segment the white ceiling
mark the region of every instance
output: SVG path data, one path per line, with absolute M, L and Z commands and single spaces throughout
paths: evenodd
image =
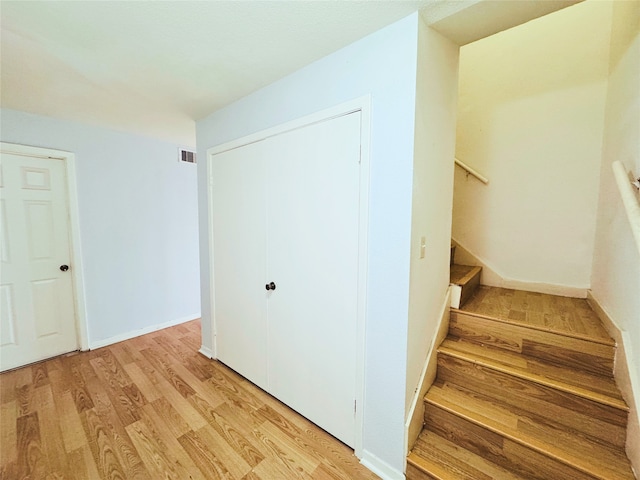
M 483 4 L 513 3 L 532 7 L 519 23 L 571 4 L 577 0 L 512 0 L 505 2 L 470 0 L 346 0 L 320 1 L 303 0 L 271 1 L 237 0 L 231 1 L 4 1 L 0 3 L 1 31 L 1 107 L 99 125 L 161 138 L 187 145 L 195 144 L 195 121 L 220 108 L 304 66 L 417 10 L 422 10 L 426 19 L 436 27 L 441 24 L 444 33 L 462 44 L 487 35 L 486 28 L 479 33 L 465 34 L 456 31 L 453 14 Z M 464 22 L 474 24 L 475 15 L 466 15 Z M 491 34 L 516 24 L 498 26 Z

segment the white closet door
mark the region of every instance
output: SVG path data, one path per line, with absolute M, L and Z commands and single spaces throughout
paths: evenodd
M 268 233 L 268 278 L 277 286 L 268 299 L 269 392 L 348 445 L 353 446 L 355 434 L 356 325 L 357 317 L 360 131 L 360 113 L 356 112 L 299 129 L 269 139 L 269 160 L 266 166 L 267 177 Z
M 265 289 L 266 268 L 265 257 L 266 253 L 265 154 L 262 141 L 213 156 L 212 162 L 212 216 L 214 247 L 214 309 L 217 358 L 262 388 L 267 390 L 267 329 L 265 304 L 268 293 Z
M 0 370 L 6 370 L 78 349 L 71 273 L 68 214 L 65 164 L 62 160 L 43 159 L 3 153 L 0 164 L 0 254 L 2 261 L 0 295 Z

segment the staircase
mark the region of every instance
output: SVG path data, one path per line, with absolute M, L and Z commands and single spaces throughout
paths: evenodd
M 407 459 L 407 480 L 489 479 L 590 479 L 614 480 L 635 478 L 624 451 L 628 410 L 613 379 L 614 344 L 585 300 L 489 287 L 479 286 L 459 309 L 451 309 L 449 332 L 438 351 L 436 380 L 425 396 L 424 428 Z

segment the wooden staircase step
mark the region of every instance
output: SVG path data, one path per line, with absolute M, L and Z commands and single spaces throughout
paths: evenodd
M 522 412 L 542 418 L 545 422 L 554 421 L 566 428 L 574 430 L 599 442 L 623 448 L 626 440 L 627 411 L 597 402 L 499 371 L 465 360 L 447 355 L 438 355 L 438 363 L 436 384 L 453 384 L 492 398 L 494 401 Z
M 553 331 L 534 328 L 518 323 L 459 310 L 451 309 L 449 334 L 454 337 L 482 345 L 487 345 L 541 359 L 551 363 L 566 366 L 597 375 L 612 376 L 615 351 L 613 341 L 604 343 L 601 338 L 592 339 L 585 336 L 569 336 Z
M 499 438 L 504 452 L 505 445 L 516 444 L 531 452 L 519 459 L 520 468 L 527 470 L 540 468 L 540 456 L 547 458 L 543 463 L 550 466 L 554 473 L 552 477 L 546 474 L 541 478 L 595 478 L 604 480 L 633 479 L 633 472 L 622 448 L 608 447 L 565 428 L 561 425 L 505 406 L 483 395 L 450 385 L 434 385 L 425 396 L 425 422 L 429 429 L 444 436 L 453 435 L 464 437 L 464 442 L 456 442 L 468 448 L 469 443 L 484 453 L 485 439 L 476 439 L 477 435 L 495 441 Z M 513 468 L 511 460 L 500 455 L 494 459 L 489 455 L 490 459 L 506 468 Z
M 612 378 L 577 371 L 573 369 L 548 363 L 536 358 L 494 347 L 472 343 L 455 337 L 447 337 L 438 349 L 438 354 L 447 355 L 489 368 L 494 370 L 549 387 L 628 412 L 628 407 L 624 401 Z
M 426 429 L 420 435 L 412 451 L 407 458 L 407 480 L 488 480 L 494 479 L 509 480 L 524 480 L 523 478 L 512 473 L 500 466 Z
M 600 338 L 604 341 L 614 345 L 613 341 L 595 312 L 591 308 L 585 299 L 567 297 L 480 285 L 474 294 L 464 306 L 465 311 L 519 323 L 534 328 L 546 329 L 570 336 L 581 336 L 592 339 Z
M 460 301 L 460 306 L 465 304 L 465 303 L 474 293 L 480 282 L 482 267 L 478 266 L 470 266 L 454 264 L 450 266 L 450 283 L 458 286 L 461 288 Z

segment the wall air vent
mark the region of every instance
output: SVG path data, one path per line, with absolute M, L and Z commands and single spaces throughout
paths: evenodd
M 181 148 L 179 150 L 179 160 L 180 162 L 196 164 L 196 153 L 193 151 Z

